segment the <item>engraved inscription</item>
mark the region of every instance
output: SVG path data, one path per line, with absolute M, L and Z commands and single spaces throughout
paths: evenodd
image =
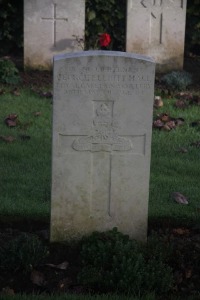
M 81 151 L 89 151 L 93 152 L 104 151 L 108 152 L 117 151 L 127 151 L 132 149 L 132 145 L 131 141 L 127 138 L 122 137 L 118 136 L 117 129 L 117 122 L 113 118 L 113 109 L 114 101 L 104 102 L 99 100 L 96 105 L 95 112 L 95 116 L 93 120 L 93 134 L 89 136 L 83 137 L 78 138 L 74 141 L 72 146 L 74 150 Z
M 66 95 L 73 95 L 77 96 L 83 94 L 95 96 L 103 93 L 109 96 L 123 95 L 144 94 L 146 90 L 150 89 L 152 78 L 147 75 L 143 74 L 144 69 L 139 69 L 135 66 L 131 67 L 97 67 L 93 68 L 87 67 L 79 67 L 79 71 L 77 74 L 77 69 L 69 63 L 64 68 L 59 71 L 57 82 L 57 87 L 65 90 Z
M 41 19 L 46 21 L 50 21 L 49 20 L 53 22 L 53 32 L 52 36 L 53 42 L 54 47 L 56 47 L 56 22 L 61 20 L 62 21 L 68 21 L 68 18 L 58 18 L 57 15 L 57 4 L 54 3 L 53 6 L 53 17 L 48 17 L 46 18 L 42 17 Z

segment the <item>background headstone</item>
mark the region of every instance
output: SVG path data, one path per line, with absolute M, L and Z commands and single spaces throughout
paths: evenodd
M 187 0 L 128 0 L 127 5 L 127 24 L 126 47 L 126 51 L 144 54 L 153 57 L 156 62 L 156 66 L 157 70 L 163 72 L 176 69 L 182 69 L 183 65 L 185 32 L 186 14 L 186 8 Z
M 60 53 L 73 52 L 82 50 L 80 46 L 77 42 L 75 36 L 80 38 L 84 37 L 85 23 L 85 0 L 31 0 L 24 0 L 24 66 L 37 69 L 52 69 L 53 55 Z
M 53 114 L 52 191 L 51 224 L 51 241 L 78 238 L 95 230 L 103 231 L 117 227 L 120 231 L 140 240 L 146 239 L 147 229 L 149 183 L 152 121 L 155 65 L 151 58 L 128 53 L 104 51 L 89 51 L 85 52 L 54 56 L 54 91 Z

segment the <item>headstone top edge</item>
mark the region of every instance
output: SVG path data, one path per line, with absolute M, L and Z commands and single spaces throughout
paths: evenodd
M 90 50 L 88 51 L 84 51 L 72 53 L 68 53 L 60 54 L 54 56 L 54 62 L 70 58 L 75 58 L 88 57 L 92 56 L 94 57 L 99 56 L 116 57 L 131 58 L 149 62 L 155 64 L 155 60 L 151 57 L 134 53 L 126 52 L 115 51 L 99 50 Z

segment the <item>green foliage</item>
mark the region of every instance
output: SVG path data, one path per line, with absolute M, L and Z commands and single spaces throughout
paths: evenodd
M 0 43 L 4 46 L 0 48 L 0 54 L 2 55 L 10 53 L 17 49 L 22 49 L 23 43 L 23 0 L 17 0 L 19 1 L 11 0 L 0 0 L 0 8 L 1 6 L 0 13 Z
M 99 49 L 100 47 L 98 41 L 98 34 L 107 32 L 111 37 L 111 43 L 108 49 L 112 50 L 125 51 L 125 32 L 126 24 L 125 26 L 126 18 L 126 0 L 86 0 L 86 17 L 85 40 L 85 50 L 92 49 Z
M 187 72 L 183 71 L 172 71 L 172 72 L 167 74 L 162 77 L 162 80 L 170 89 L 178 91 L 183 90 L 185 90 L 191 83 L 192 85 L 192 75 Z
M 17 84 L 21 81 L 18 70 L 15 66 L 15 64 L 11 61 L 7 59 L 0 59 L 0 82 L 2 83 L 13 84 Z
M 89 237 L 84 239 L 82 243 L 81 257 L 82 259 L 82 270 L 79 275 L 79 281 L 92 290 L 99 290 L 103 292 L 117 292 L 125 294 L 145 294 L 152 291 L 156 293 L 166 293 L 171 288 L 172 282 L 172 274 L 171 269 L 160 256 L 156 255 L 152 252 L 147 255 L 148 252 L 146 246 L 130 239 L 129 237 L 118 232 L 116 228 L 111 231 L 101 233 L 95 232 Z
M 21 271 L 26 273 L 32 269 L 32 267 L 36 266 L 47 256 L 48 252 L 46 247 L 37 236 L 33 235 L 29 235 L 25 233 L 23 233 L 13 239 L 4 244 L 6 245 L 0 247 L 0 268 L 9 272 L 14 272 Z

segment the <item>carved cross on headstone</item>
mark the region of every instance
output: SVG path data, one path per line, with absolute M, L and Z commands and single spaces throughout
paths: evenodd
M 156 43 L 162 44 L 163 40 L 163 13 L 164 9 L 168 7 L 169 5 L 177 7 L 177 3 L 183 10 L 183 0 L 141 0 L 141 5 L 145 8 L 149 10 L 150 14 L 150 28 L 149 43 L 153 43 L 158 42 Z
M 56 22 L 59 21 L 66 21 L 67 23 L 68 19 L 69 18 L 61 18 L 57 17 L 57 4 L 53 4 L 52 7 L 52 12 L 53 16 L 51 17 L 43 17 L 40 19 L 47 21 L 51 21 L 53 24 L 53 32 L 52 36 L 53 42 L 54 47 L 56 47 Z
M 113 118 L 114 102 L 111 100 L 107 101 L 95 100 L 93 103 L 94 110 L 93 123 L 91 134 L 83 136 L 74 136 L 72 141 L 72 137 L 64 134 L 60 134 L 60 137 L 66 139 L 71 139 L 71 150 L 69 149 L 66 151 L 86 151 L 91 153 L 91 193 L 90 194 L 91 200 L 90 202 L 92 206 L 92 200 L 95 196 L 94 188 L 98 191 L 98 187 L 103 185 L 106 191 L 107 205 L 107 212 L 108 216 L 111 216 L 111 202 L 112 174 L 111 170 L 113 169 L 112 162 L 113 155 L 115 155 L 130 152 L 130 155 L 136 154 L 145 155 L 145 135 L 123 136 L 119 135 L 117 131 L 118 127 L 118 122 Z M 65 144 L 69 145 L 70 141 Z M 93 165 L 95 160 L 95 166 Z

